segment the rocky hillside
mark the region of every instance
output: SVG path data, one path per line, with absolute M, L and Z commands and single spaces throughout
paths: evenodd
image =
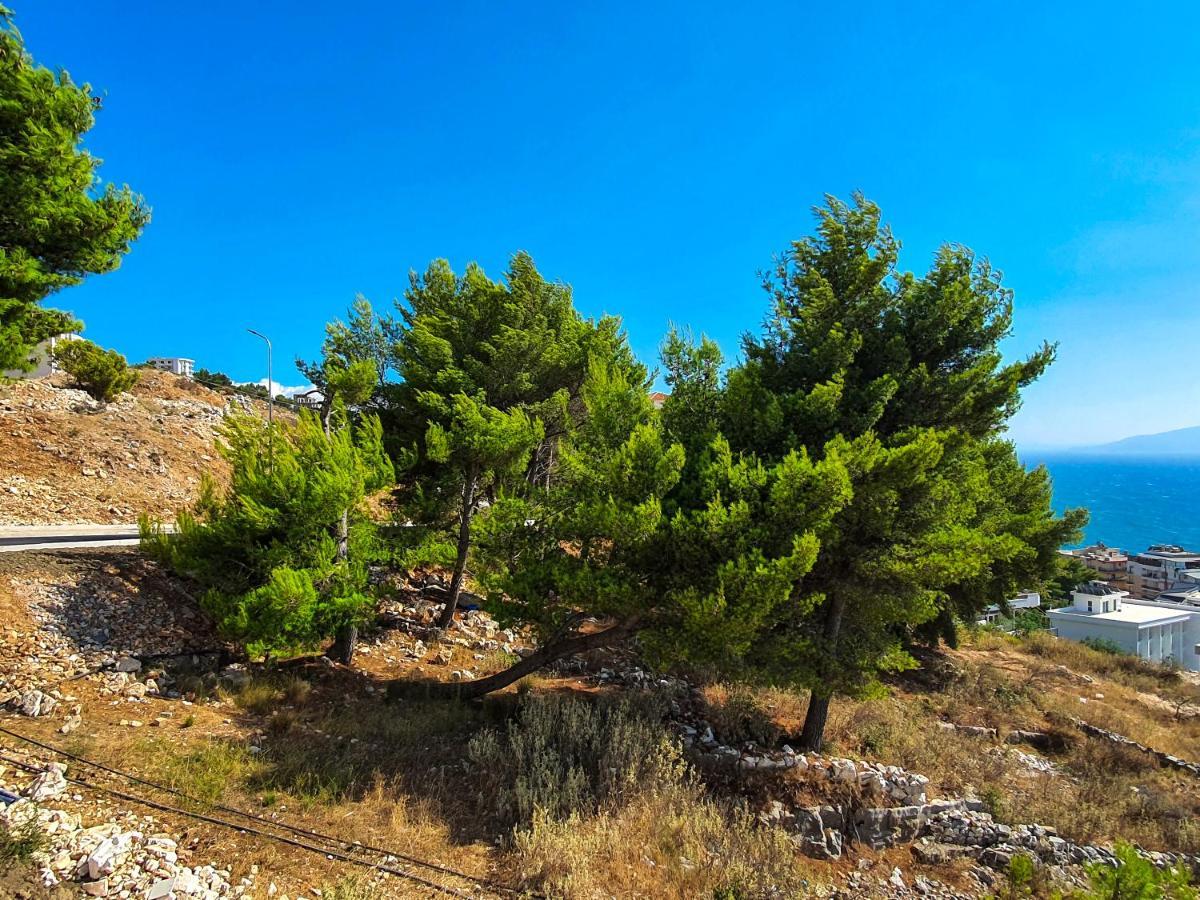
M 225 396 L 186 379 L 147 369 L 133 390 L 109 404 L 98 403 L 81 391 L 67 387 L 65 376 L 0 384 L 0 525 L 26 525 L 83 523 L 106 524 L 133 523 L 141 511 L 167 518 L 195 499 L 203 471 L 220 479 L 226 476 L 225 465 L 213 448 L 215 430 L 232 405 L 264 411 L 262 403 L 252 405 L 246 398 Z

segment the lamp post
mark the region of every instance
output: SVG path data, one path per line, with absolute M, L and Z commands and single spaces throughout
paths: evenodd
M 269 471 L 273 471 L 273 414 L 272 345 L 270 340 L 263 334 L 253 329 L 247 329 L 249 333 L 263 339 L 267 346 L 267 362 L 268 426 Z

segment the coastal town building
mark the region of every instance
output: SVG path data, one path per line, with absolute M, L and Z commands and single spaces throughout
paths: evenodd
M 31 356 L 34 362 L 34 367 L 29 371 L 24 371 L 19 369 L 3 371 L 4 377 L 9 378 L 39 379 L 54 374 L 59 371 L 54 359 L 53 354 L 55 347 L 64 342 L 82 340 L 81 336 L 74 333 L 64 333 L 50 338 L 37 344 Z
M 147 360 L 147 365 L 159 370 L 172 373 L 189 379 L 193 377 L 194 359 L 179 357 L 154 357 Z
M 1129 592 L 1134 599 L 1151 600 L 1169 590 L 1186 577 L 1184 573 L 1190 570 L 1200 569 L 1200 553 L 1174 545 L 1152 545 L 1145 551 L 1130 557 L 1128 561 L 1128 572 L 1130 581 Z
M 324 396 L 320 390 L 314 389 L 301 393 L 295 394 L 293 400 L 298 408 L 303 408 L 318 412 L 321 410 L 324 403 Z
M 1041 595 L 1036 592 L 1026 591 L 1008 601 L 1008 612 L 1003 611 L 999 604 L 993 604 L 985 608 L 982 615 L 978 621 L 979 625 L 992 624 L 1010 618 L 1019 610 L 1041 608 Z
M 1079 641 L 1090 639 L 1109 642 L 1124 651 L 1154 662 L 1172 662 L 1191 670 L 1200 670 L 1200 658 L 1196 653 L 1200 627 L 1200 608 L 1189 608 L 1180 604 L 1145 602 L 1131 599 L 1128 592 L 1116 589 L 1101 581 L 1091 581 L 1077 587 L 1072 595 L 1073 601 L 1070 606 L 1047 611 L 1051 626 L 1059 637 Z
M 1132 584 L 1129 573 L 1129 558 L 1125 551 L 1105 545 L 1102 541 L 1090 546 L 1073 550 L 1063 551 L 1064 555 L 1074 558 L 1097 574 L 1097 580 L 1104 581 L 1118 589 L 1132 591 Z

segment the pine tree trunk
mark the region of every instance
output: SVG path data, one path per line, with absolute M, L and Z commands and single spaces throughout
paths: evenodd
M 551 642 L 541 647 L 506 670 L 473 681 L 441 683 L 431 686 L 431 695 L 464 699 L 477 698 L 508 686 L 522 678 L 564 657 L 605 646 L 611 646 L 626 641 L 637 629 L 637 618 L 633 617 L 605 630 L 582 635 L 578 634 Z M 396 685 L 408 684 L 404 682 L 392 682 Z
M 808 707 L 800 740 L 802 748 L 814 752 L 821 752 L 823 745 L 823 733 L 826 726 L 831 699 L 829 695 L 820 696 L 814 692 L 810 696 Z
M 338 526 L 337 537 L 337 558 L 344 562 L 348 557 L 348 510 L 344 509 L 341 514 Z
M 827 722 L 832 693 L 814 690 L 810 697 L 800 742 L 804 749 L 814 752 L 820 752 L 823 745 L 823 734 Z M 840 634 L 845 605 L 845 598 L 836 594 L 830 599 L 822 634 L 831 652 L 836 648 Z
M 336 634 L 334 642 L 330 647 L 326 655 L 330 658 L 347 665 L 352 664 L 356 648 L 358 636 L 358 627 L 351 623 L 341 627 Z
M 473 469 L 464 481 L 459 519 L 459 528 L 456 561 L 446 603 L 438 622 L 438 627 L 445 629 L 451 626 L 461 591 L 470 542 L 470 527 L 476 501 L 478 474 Z

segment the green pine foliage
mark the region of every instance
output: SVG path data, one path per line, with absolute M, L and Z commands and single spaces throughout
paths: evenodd
M 344 627 L 364 619 L 373 604 L 366 594 L 367 570 L 376 542 L 373 525 L 355 514 L 366 493 L 392 482 L 392 466 L 382 446 L 382 429 L 372 416 L 327 434 L 317 417 L 303 411 L 295 422 L 276 423 L 273 432 L 255 417 L 233 417 L 222 428 L 222 453 L 233 466 L 229 489 L 220 492 L 209 480 L 194 510 L 179 515 L 173 536 L 143 517 L 141 524 L 143 548 L 177 572 L 196 581 L 204 591 L 200 600 L 225 635 L 243 644 L 250 655 L 284 654 L 313 649 Z M 348 554 L 338 553 L 339 526 L 345 510 L 353 511 L 348 530 Z
M 1116 866 L 1103 863 L 1090 863 L 1085 866 L 1089 880 L 1089 889 L 1086 893 L 1087 900 L 1195 900 L 1200 893 L 1192 884 L 1191 874 L 1183 864 L 1163 869 L 1156 868 L 1151 862 L 1141 856 L 1133 846 L 1119 841 L 1114 849 L 1117 859 Z
M 74 384 L 97 400 L 108 402 L 132 388 L 139 378 L 139 372 L 129 367 L 125 357 L 114 350 L 106 350 L 87 340 L 64 341 L 58 343 L 53 353 L 56 364 L 73 379 Z
M 1019 406 L 1020 391 L 1051 363 L 1054 348 L 1046 346 L 1027 359 L 1004 364 L 997 346 L 1012 327 L 1012 298 L 994 269 L 963 246 L 946 245 L 923 278 L 896 270 L 898 245 L 872 203 L 857 195 L 852 206 L 831 198 L 817 213 L 816 235 L 794 242 L 765 282 L 773 304 L 763 334 L 744 339 L 744 360 L 714 389 L 711 372 L 688 362 L 714 353 L 703 344 L 685 353 L 677 336 L 669 339 L 665 358 L 674 384 L 663 418 L 697 432 L 724 434 L 734 454 L 753 455 L 768 467 L 798 453 L 817 461 L 837 460 L 849 476 L 849 497 L 826 526 L 817 530 L 820 552 L 796 592 L 808 599 L 753 646 L 745 664 L 773 679 L 797 683 L 813 691 L 803 740 L 819 750 L 830 699 L 836 694 L 862 696 L 878 689 L 880 675 L 916 665 L 904 643 L 924 630 L 952 637 L 954 616 L 972 620 L 979 610 L 1053 574 L 1057 548 L 1074 537 L 1085 516 L 1079 510 L 1057 518 L 1050 507 L 1049 479 L 1044 470 L 1026 471 L 1002 435 L 1004 424 Z
M 556 471 L 558 446 L 575 413 L 590 358 L 615 364 L 644 386 L 647 371 L 632 358 L 616 319 L 584 320 L 574 308 L 569 286 L 544 280 L 527 254 L 515 254 L 503 281 L 493 281 L 474 263 L 458 276 L 443 259 L 432 263 L 423 275 L 413 273 L 394 333 L 393 356 L 401 380 L 392 393 L 396 444 L 412 449 L 416 460 L 406 487 L 414 521 L 425 529 L 424 538 L 410 556 L 412 563 L 437 563 L 453 568 L 450 594 L 440 624 L 450 624 L 470 552 L 474 514 L 504 490 L 520 490 L 521 484 L 546 484 Z
M 97 172 L 101 161 L 82 148 L 83 136 L 91 129 L 99 103 L 87 84 L 77 85 L 64 70 L 52 71 L 33 62 L 8 10 L 0 6 L 0 369 L 29 369 L 33 346 L 49 337 L 82 327 L 71 315 L 40 305 L 53 293 L 82 281 L 87 275 L 113 271 L 150 218 L 148 208 L 128 187 L 100 186 Z

